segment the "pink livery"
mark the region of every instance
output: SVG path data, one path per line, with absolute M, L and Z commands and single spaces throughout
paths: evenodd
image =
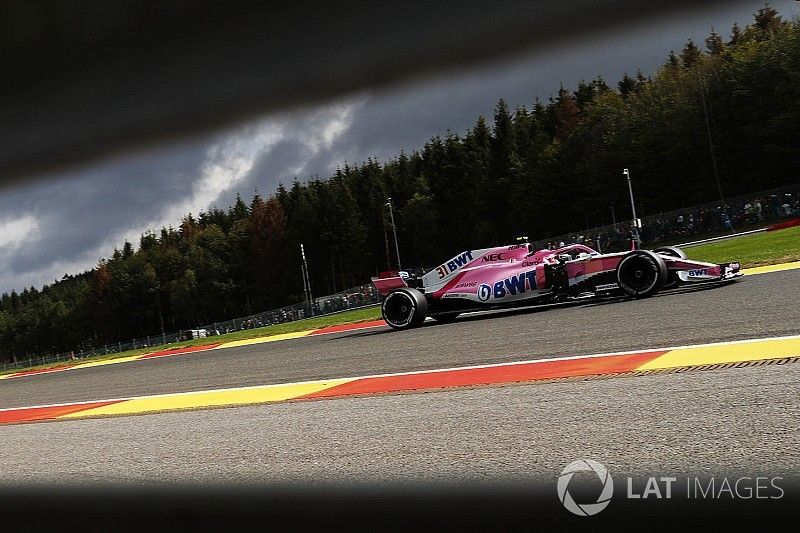
M 404 329 L 420 325 L 428 315 L 439 322 L 454 320 L 460 313 L 484 309 L 549 303 L 574 299 L 622 294 L 637 298 L 650 296 L 661 290 L 672 289 L 683 284 L 701 282 L 726 282 L 741 276 L 739 263 L 713 264 L 689 259 L 681 249 L 671 247 L 607 254 L 601 254 L 585 245 L 575 244 L 553 250 L 533 250 L 529 243 L 476 250 L 465 251 L 427 272 L 385 272 L 371 281 L 382 296 L 382 314 L 387 323 L 395 329 Z

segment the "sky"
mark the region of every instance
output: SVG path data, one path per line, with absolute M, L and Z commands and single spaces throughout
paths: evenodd
M 364 162 L 369 156 L 383 162 L 401 153 L 420 149 L 430 137 L 450 131 L 461 134 L 473 125 L 479 115 L 490 117 L 499 98 L 504 98 L 512 108 L 554 95 L 561 85 L 573 90 L 579 81 L 601 76 L 612 86 L 626 73 L 635 74 L 638 69 L 648 76 L 664 63 L 671 49 L 678 51 L 690 37 L 700 46 L 712 27 L 726 37 L 734 21 L 744 27 L 764 2 L 756 1 L 692 13 L 691 18 L 673 15 L 580 42 L 547 47 L 383 89 L 356 93 L 316 106 L 262 117 L 206 137 L 162 146 L 99 163 L 45 180 L 0 191 L 0 293 L 51 283 L 68 273 L 73 275 L 91 268 L 127 240 L 136 244 L 143 232 L 178 225 L 186 213 L 197 213 L 214 205 L 227 209 L 239 192 L 246 201 L 257 191 L 264 196 L 272 194 L 280 181 L 289 185 L 294 179 L 305 180 L 312 176 L 329 177 L 338 165 Z M 784 0 L 770 2 L 786 19 L 800 15 L 800 1 Z

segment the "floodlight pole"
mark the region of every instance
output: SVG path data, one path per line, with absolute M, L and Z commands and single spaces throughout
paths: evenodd
M 632 189 L 632 185 L 629 171 L 627 168 L 623 170 L 623 174 L 626 176 L 628 185 L 633 218 L 634 236 L 636 242 L 637 248 L 641 248 L 641 238 L 639 232 L 639 220 L 636 214 L 634 198 Z
M 392 200 L 390 196 L 386 204 L 389 208 L 390 219 L 393 231 L 398 264 L 398 270 L 401 271 L 402 269 L 401 262 L 400 258 L 399 245 L 397 238 L 396 228 L 395 223 L 393 216 L 393 211 Z
M 309 307 L 309 310 L 312 316 L 314 315 L 313 302 L 313 297 L 311 289 L 309 272 L 306 258 L 304 250 L 304 246 L 301 242 L 300 246 L 302 259 L 302 263 L 301 265 L 303 273 L 303 278 L 304 290 Z

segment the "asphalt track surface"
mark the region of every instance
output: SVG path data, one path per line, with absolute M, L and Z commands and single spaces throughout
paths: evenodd
M 641 476 L 651 473 L 764 474 L 797 479 L 800 466 L 800 363 L 770 366 L 407 394 L 0 427 L 4 451 L 0 458 L 0 483 L 151 482 L 374 481 L 517 480 L 544 475 L 552 480 L 567 462 L 582 457 L 597 459 L 613 470 Z M 494 314 L 399 333 L 380 328 L 0 381 L 0 408 L 403 371 L 800 334 L 800 269 L 749 277 L 732 284 L 705 290 L 678 291 L 643 300 L 609 301 Z

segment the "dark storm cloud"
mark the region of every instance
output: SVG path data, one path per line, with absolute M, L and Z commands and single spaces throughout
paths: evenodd
M 497 100 L 503 97 L 511 107 L 532 104 L 536 97 L 545 100 L 558 92 L 560 86 L 574 89 L 580 80 L 590 81 L 600 75 L 613 87 L 625 72 L 634 75 L 639 68 L 646 76 L 665 63 L 670 50 L 679 51 L 690 37 L 700 46 L 712 27 L 725 36 L 735 21 L 743 26 L 751 22 L 753 13 L 764 4 L 755 2 L 748 5 L 707 12 L 695 12 L 690 20 L 674 16 L 606 35 L 597 40 L 560 45 L 547 51 L 515 58 L 504 64 L 489 65 L 420 81 L 380 93 L 362 96 L 346 134 L 340 136 L 328 147 L 304 160 L 302 151 L 278 154 L 279 147 L 263 157 L 257 171 L 250 178 L 249 183 L 263 192 L 273 191 L 278 181 L 289 182 L 296 177 L 304 181 L 309 175 L 330 176 L 332 170 L 345 162 L 360 163 L 371 157 L 384 161 L 399 154 L 399 150 L 411 151 L 418 149 L 432 136 L 450 131 L 462 135 L 481 114 L 491 119 Z M 792 1 L 773 3 L 787 17 L 799 11 Z M 288 169 L 302 167 L 302 172 L 293 174 Z M 278 164 L 269 166 L 273 157 Z
M 213 204 L 226 209 L 239 191 L 246 199 L 257 189 L 263 196 L 273 193 L 279 182 L 290 184 L 293 179 L 307 180 L 309 176 L 329 177 L 337 165 L 361 162 L 372 156 L 383 162 L 404 150 L 409 152 L 421 147 L 432 136 L 449 130 L 462 135 L 481 113 L 490 118 L 498 98 L 504 98 L 512 108 L 521 104 L 530 105 L 536 96 L 544 100 L 558 91 L 560 84 L 573 89 L 580 80 L 590 80 L 601 74 L 611 86 L 626 72 L 634 74 L 639 67 L 647 75 L 663 64 L 670 50 L 679 50 L 688 37 L 700 45 L 712 26 L 725 35 L 735 20 L 745 26 L 762 3 L 755 1 L 751 5 L 694 14 L 690 20 L 673 17 L 622 30 L 585 42 L 575 42 L 495 64 L 417 81 L 382 92 L 361 94 L 314 109 L 302 109 L 257 121 L 236 132 L 107 163 L 36 186 L 5 191 L 0 198 L 0 229 L 11 221 L 34 220 L 36 227 L 18 243 L 0 237 L 0 291 L 49 282 L 65 273 L 90 268 L 100 256 L 109 256 L 121 236 L 134 237 L 156 224 L 178 224 L 184 211 L 204 209 Z M 794 1 L 772 2 L 784 16 L 796 15 L 799 9 Z
M 351 121 L 363 104 L 365 97 L 353 97 L 344 102 L 313 110 L 300 110 L 275 118 L 280 125 L 282 139 L 261 153 L 255 161 L 251 170 L 235 191 L 229 191 L 216 202 L 220 205 L 228 205 L 239 191 L 245 197 L 256 190 L 265 195 L 272 194 L 282 181 L 288 187 L 295 178 L 305 180 L 314 174 L 326 179 L 338 158 L 332 156 L 331 143 L 341 137 L 349 134 Z M 335 140 L 330 142 L 325 135 Z
M 6 190 L 0 198 L 0 221 L 33 216 L 39 229 L 24 239 L 20 246 L 0 248 L 0 292 L 27 285 L 49 282 L 69 271 L 37 273 L 59 263 L 74 268 L 73 261 L 84 259 L 82 268 L 88 268 L 100 257 L 82 257 L 88 252 L 95 251 L 107 257 L 114 249 L 97 250 L 109 237 L 153 219 L 166 203 L 174 202 L 185 195 L 195 176 L 194 171 L 203 157 L 206 146 L 144 154 L 121 161 L 110 162 L 87 172 L 70 175 L 61 180 L 44 182 L 31 188 Z
M 301 167 L 312 155 L 312 150 L 300 138 L 288 138 L 280 141 L 271 149 L 260 156 L 254 165 L 253 169 L 249 174 L 246 182 L 236 191 L 232 191 L 221 199 L 220 205 L 224 205 L 227 198 L 229 204 L 235 192 L 239 192 L 244 197 L 257 191 L 265 195 L 273 194 L 280 181 L 287 183 L 286 176 L 302 175 L 306 174 Z

